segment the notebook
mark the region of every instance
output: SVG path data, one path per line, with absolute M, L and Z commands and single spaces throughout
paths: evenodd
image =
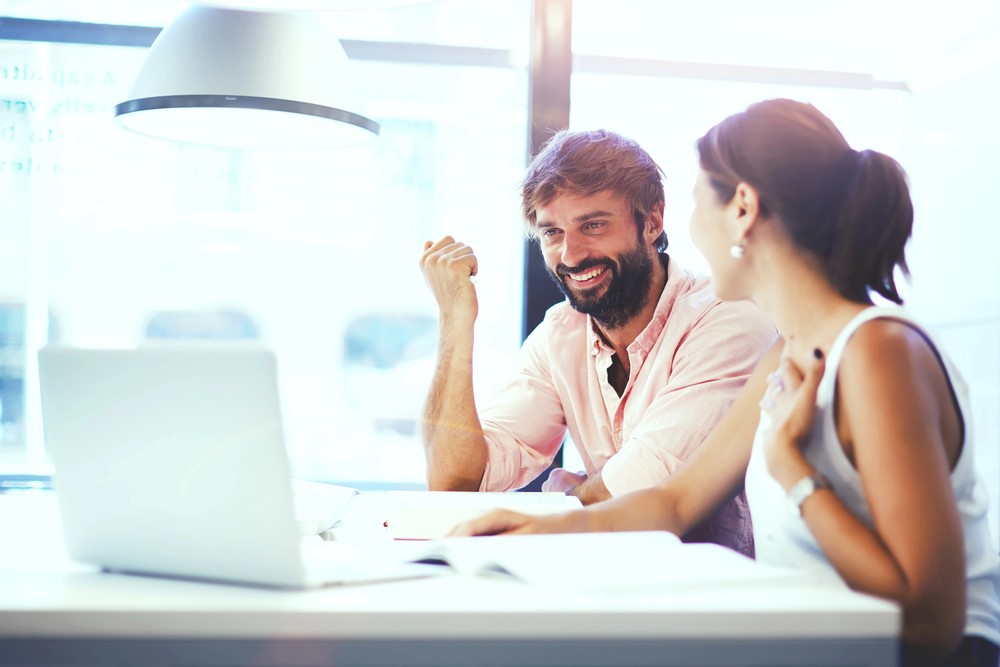
M 106 570 L 278 587 L 297 588 L 422 576 L 440 572 L 442 568 L 398 561 L 342 544 L 307 544 L 301 536 L 283 434 L 275 356 L 269 349 L 239 345 L 178 345 L 121 349 L 89 349 L 49 346 L 38 352 L 43 424 L 68 554 L 75 560 L 97 564 Z

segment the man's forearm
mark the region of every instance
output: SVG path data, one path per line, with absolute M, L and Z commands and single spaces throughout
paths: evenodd
M 472 376 L 472 336 L 471 327 L 469 331 L 458 334 L 442 332 L 437 362 L 423 415 L 422 432 L 427 463 L 428 486 L 430 490 L 449 490 L 478 491 L 484 473 L 487 459 L 487 448 L 474 400 Z

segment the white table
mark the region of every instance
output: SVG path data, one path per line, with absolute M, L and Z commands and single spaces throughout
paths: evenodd
M 736 586 L 701 586 L 623 595 L 587 593 L 566 587 L 534 588 L 513 582 L 451 575 L 418 580 L 293 592 L 109 574 L 69 562 L 62 551 L 53 497 L 46 492 L 0 495 L 0 665 L 268 665 L 333 666 L 410 665 L 415 666 L 590 665 L 894 665 L 900 617 L 896 605 L 844 590 L 807 585 L 747 583 Z

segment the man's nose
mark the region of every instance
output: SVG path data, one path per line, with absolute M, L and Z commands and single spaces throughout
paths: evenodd
M 590 255 L 590 250 L 589 245 L 586 241 L 573 234 L 566 234 L 564 240 L 561 258 L 562 263 L 566 266 L 572 268 L 577 266 Z

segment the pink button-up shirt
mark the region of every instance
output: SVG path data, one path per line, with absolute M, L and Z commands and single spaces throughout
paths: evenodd
M 628 348 L 631 375 L 620 398 L 606 377 L 614 352 L 598 335 L 589 316 L 577 312 L 566 302 L 553 306 L 522 346 L 519 372 L 480 415 L 490 453 L 480 490 L 493 491 L 516 489 L 528 484 L 548 467 L 568 433 L 580 453 L 589 476 L 600 470 L 604 484 L 613 496 L 656 485 L 668 477 L 699 446 L 730 405 L 763 354 L 777 338 L 776 329 L 757 306 L 747 301 L 722 302 L 711 293 L 707 278 L 696 277 L 669 262 L 668 278 L 651 321 Z M 752 533 L 742 493 L 686 539 L 717 542 L 752 554 Z

